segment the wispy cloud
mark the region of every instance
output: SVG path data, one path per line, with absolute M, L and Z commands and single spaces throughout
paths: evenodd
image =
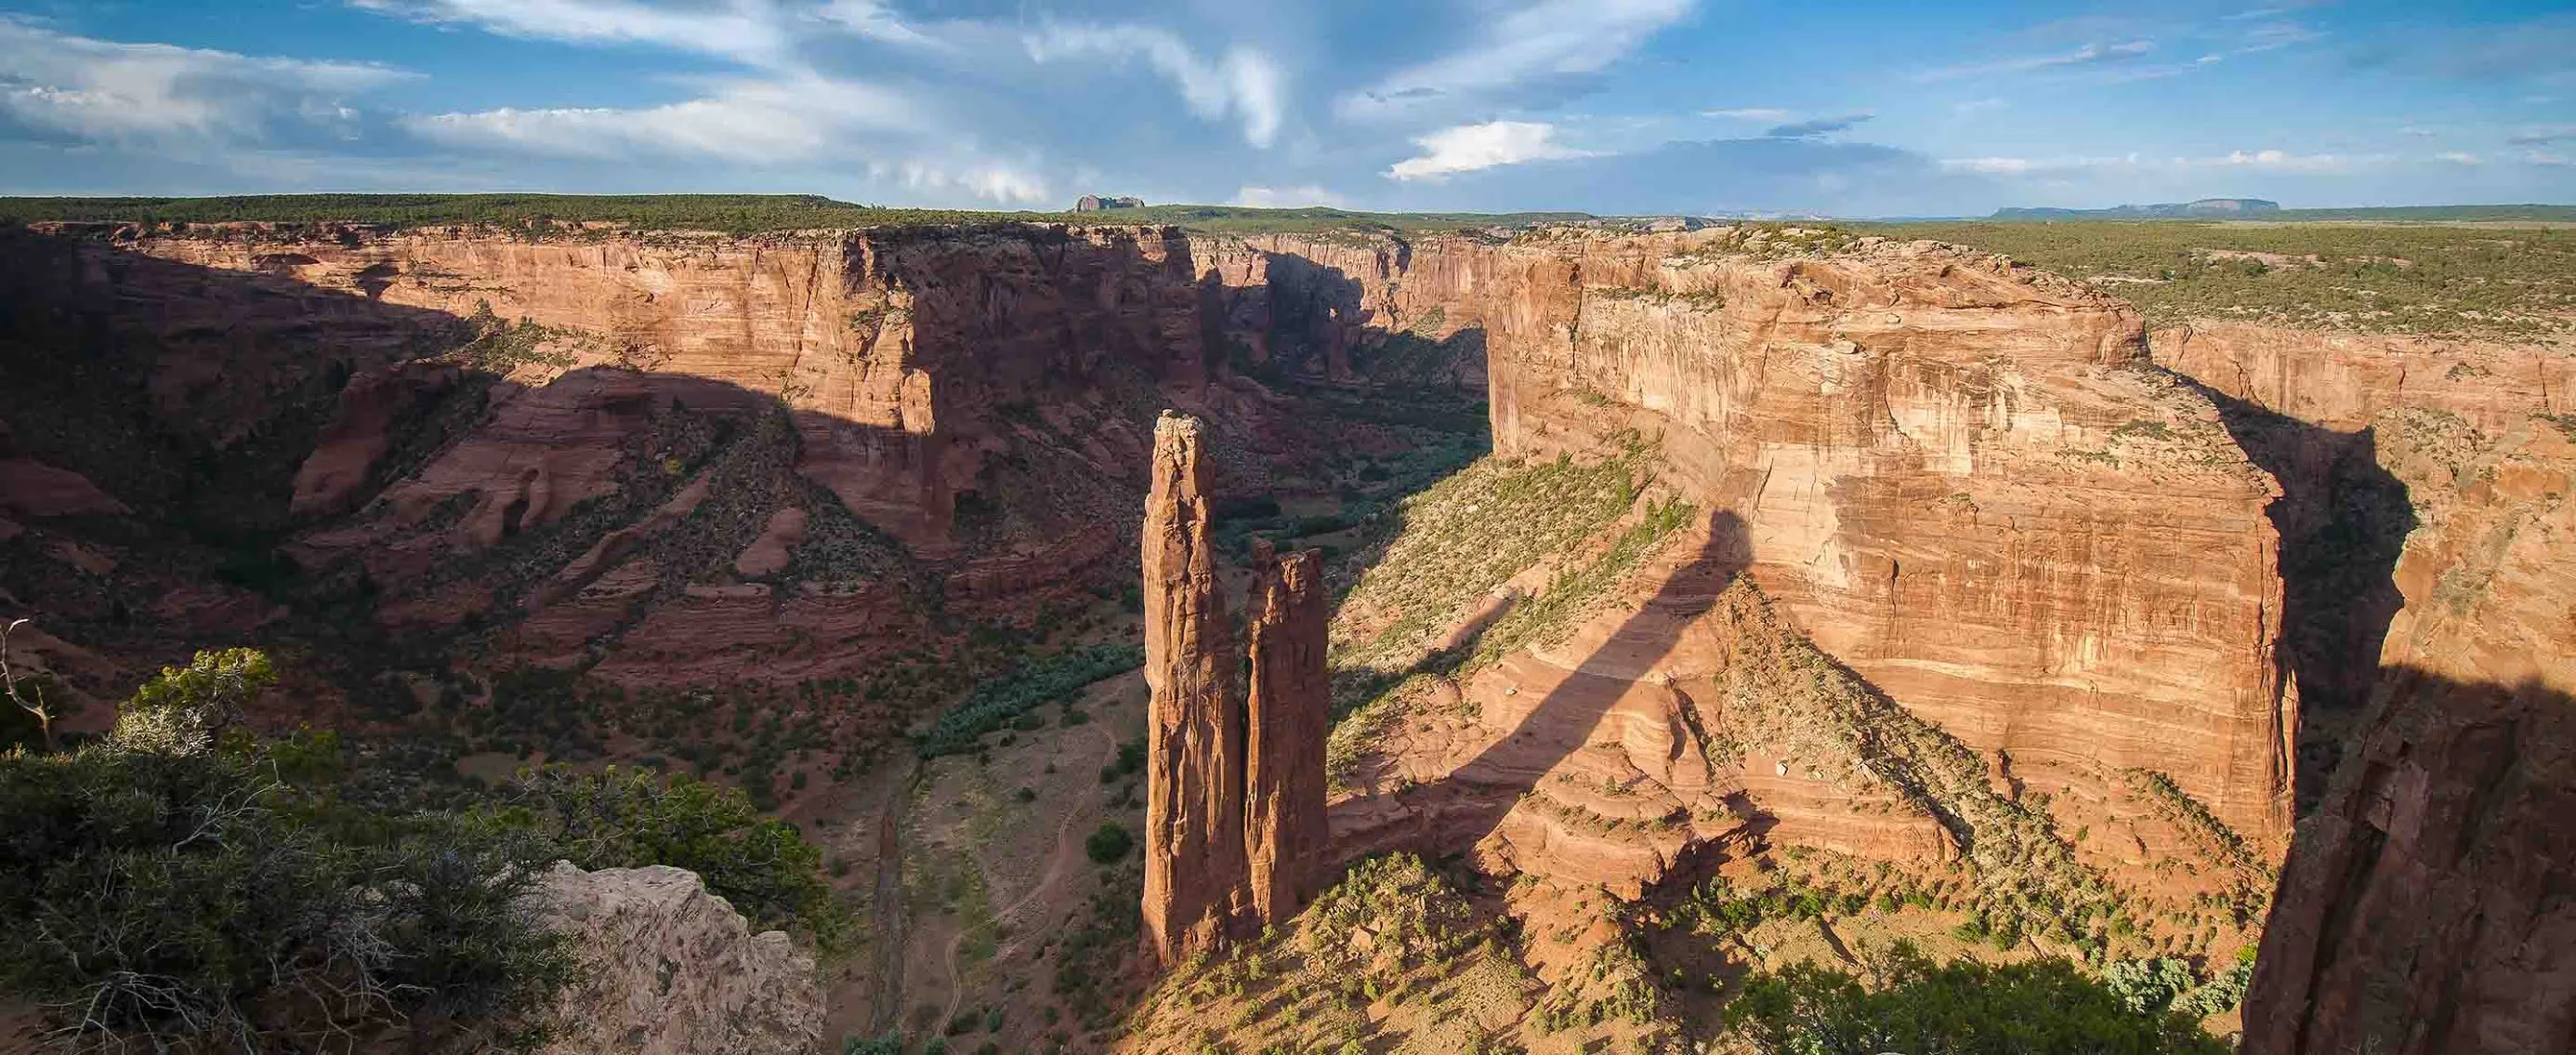
M 1485 95 L 1513 88 L 1537 79 L 1594 73 L 1619 60 L 1653 34 L 1681 20 L 1693 10 L 1696 0 L 1539 0 L 1501 16 L 1468 48 L 1393 73 L 1367 89 L 1344 94 L 1336 101 L 1336 114 L 1348 119 L 1365 119 L 1401 115 L 1435 100 Z
M 1834 117 L 1822 117 L 1770 127 L 1763 135 L 1772 138 L 1808 138 L 1848 130 L 1875 118 L 1875 113 L 1861 112 Z
M 736 0 L 708 7 L 681 9 L 622 0 L 350 0 L 357 7 L 424 22 L 472 25 L 502 35 L 590 44 L 639 44 L 727 57 L 760 64 L 774 62 L 786 52 L 791 40 L 777 11 L 765 0 Z
M 2470 153 L 2458 151 L 2447 151 L 2435 155 L 2435 160 L 2443 161 L 2459 165 L 2474 166 L 2485 164 L 2484 159 L 2477 155 Z
M 2576 124 L 2558 124 L 2528 127 L 2508 136 L 2507 142 L 2514 145 L 2528 146 L 2548 144 L 2563 141 L 2576 140 Z
M 1231 204 L 1249 207 L 1268 208 L 1341 207 L 1348 203 L 1345 197 L 1316 184 L 1305 184 L 1288 187 L 1276 187 L 1247 185 L 1239 188 Z
M 1157 27 L 1134 25 L 1101 26 L 1051 25 L 1023 38 L 1029 58 L 1042 63 L 1080 57 L 1140 58 L 1176 85 L 1190 111 L 1205 120 L 1219 120 L 1231 114 L 1240 120 L 1245 141 L 1259 148 L 1271 146 L 1281 125 L 1286 107 L 1287 76 L 1271 58 L 1255 48 L 1236 46 L 1217 59 L 1203 59 L 1175 33 Z
M 850 132 L 920 132 L 917 101 L 891 90 L 850 81 L 799 78 L 786 80 L 746 80 L 724 84 L 707 96 L 666 105 L 637 108 L 508 108 L 414 116 L 403 123 L 417 135 L 443 144 L 566 157 L 610 158 L 641 153 L 703 155 L 740 162 L 772 163 L 813 159 Z
M 2390 161 L 2385 155 L 2300 154 L 2274 149 L 2252 151 L 2236 150 L 2223 155 L 2154 157 L 2137 154 L 2102 157 L 2031 158 L 2004 156 L 1973 157 L 1940 160 L 1939 166 L 1948 171 L 2007 176 L 2054 176 L 2115 170 L 2240 170 L 2286 173 L 2341 173 Z
M 197 142 L 255 143 L 288 128 L 328 134 L 350 130 L 360 115 L 349 100 L 412 75 L 376 64 L 258 57 L 227 51 L 109 41 L 64 34 L 0 15 L 0 110 L 20 124 L 51 136 L 80 141 L 135 144 Z
M 1752 122 L 1776 122 L 1787 121 L 1793 116 L 1791 111 L 1785 109 L 1752 107 L 1742 108 L 1713 109 L 1701 111 L 1702 116 Z
M 1569 148 L 1555 141 L 1556 127 L 1545 122 L 1497 121 L 1446 128 L 1413 140 L 1424 151 L 1421 155 L 1398 162 L 1385 173 L 1396 180 L 1438 180 L 1453 174 L 1526 162 L 1589 156 L 1589 152 Z
M 1933 81 L 2000 74 L 2024 73 L 2071 68 L 2089 67 L 2132 61 L 2151 52 L 2155 44 L 2146 40 L 2133 40 L 2108 44 L 2088 43 L 2072 51 L 2012 57 L 1984 62 L 1954 65 L 1926 71 L 1918 76 L 1918 80 Z

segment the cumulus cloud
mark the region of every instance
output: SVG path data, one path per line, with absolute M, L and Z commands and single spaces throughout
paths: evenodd
M 2024 73 L 2070 68 L 2098 66 L 2135 60 L 2153 50 L 2153 42 L 2145 40 L 2133 40 L 2109 44 L 2088 43 L 2072 51 L 2014 57 L 1985 62 L 1954 65 L 1926 71 L 1918 76 L 1919 80 L 1931 81 L 1999 74 Z
M 1176 85 L 1190 111 L 1205 120 L 1220 120 L 1231 114 L 1240 120 L 1245 141 L 1264 149 L 1273 143 L 1284 117 L 1287 79 L 1280 67 L 1262 51 L 1241 45 L 1230 49 L 1219 59 L 1204 60 L 1176 34 L 1158 27 L 1135 25 L 1100 26 L 1053 25 L 1025 37 L 1028 56 L 1040 63 L 1082 56 L 1139 57 Z
M 1344 197 L 1317 184 L 1277 187 L 1245 185 L 1239 189 L 1231 203 L 1239 206 L 1267 208 L 1343 207 L 1348 203 Z
M 347 100 L 411 76 L 376 64 L 255 57 L 227 51 L 117 42 L 68 35 L 0 16 L 0 113 L 23 130 L 63 140 L 136 144 L 194 142 L 257 142 L 287 131 L 329 135 L 349 132 L 360 114 Z
M 1399 162 L 1386 171 L 1386 175 L 1397 180 L 1437 180 L 1456 173 L 1535 161 L 1588 156 L 1586 152 L 1555 143 L 1555 126 L 1543 122 L 1495 121 L 1443 129 L 1413 140 L 1425 153 Z
M 1434 101 L 1472 99 L 1522 87 L 1534 81 L 1593 74 L 1618 61 L 1652 35 L 1690 14 L 1696 0 L 1538 0 L 1494 19 L 1473 44 L 1461 50 L 1397 71 L 1366 89 L 1345 94 L 1335 103 L 1336 114 L 1350 120 L 1401 116 Z

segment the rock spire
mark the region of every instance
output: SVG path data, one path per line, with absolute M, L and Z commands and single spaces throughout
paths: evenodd
M 1145 880 L 1142 906 L 1148 947 L 1167 966 L 1293 914 L 1311 894 L 1326 835 L 1323 760 L 1328 702 L 1325 668 L 1326 614 L 1319 559 L 1312 551 L 1276 557 L 1266 543 L 1256 545 L 1249 644 L 1250 686 L 1242 687 L 1232 673 L 1241 661 L 1216 574 L 1211 526 L 1212 468 L 1205 455 L 1202 423 L 1168 411 L 1157 423 L 1151 485 L 1142 537 L 1147 679 L 1150 686 Z
M 1246 835 L 1250 908 L 1255 925 L 1281 923 L 1314 894 L 1327 839 L 1324 758 L 1330 703 L 1325 661 L 1328 615 L 1320 558 L 1314 550 L 1275 556 L 1267 540 L 1253 543 L 1254 580 L 1247 634 L 1249 660 Z

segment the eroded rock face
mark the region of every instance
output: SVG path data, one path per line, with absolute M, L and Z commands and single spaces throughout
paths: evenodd
M 1146 676 L 1150 689 L 1143 915 L 1148 946 L 1167 966 L 1214 946 L 1237 929 L 1245 894 L 1244 801 L 1245 719 L 1233 686 L 1232 632 L 1217 579 L 1210 524 L 1214 469 L 1205 456 L 1202 423 L 1167 411 L 1158 421 L 1142 543 Z
M 2562 1049 L 2576 1033 L 2576 910 L 2562 879 L 2576 864 L 2576 571 L 2565 555 L 2576 542 L 2576 439 L 2560 421 L 2533 412 L 2553 405 L 2500 370 L 2451 378 L 2443 386 L 2383 391 L 2363 378 L 2353 403 L 2313 407 L 2321 433 L 2369 440 L 2358 460 L 2396 485 L 2409 511 L 2395 563 L 2378 565 L 2398 604 L 2384 616 L 2369 704 L 2346 735 L 2342 762 L 2290 849 L 2245 1012 L 2247 1052 L 2512 1052 Z M 2379 347 L 2421 358 L 2382 377 L 2441 375 L 2448 364 L 2546 353 L 2451 343 L 2405 342 Z M 2354 512 L 2349 506 L 2319 512 L 2330 528 Z
M 1275 555 L 1266 539 L 1254 542 L 1252 605 L 1247 631 L 1250 678 L 1247 697 L 1246 848 L 1252 926 L 1283 924 L 1314 895 L 1329 850 L 1324 753 L 1331 706 L 1326 660 L 1329 604 L 1317 551 Z
M 780 931 L 751 935 L 741 915 L 722 899 L 708 894 L 695 873 L 664 866 L 586 872 L 560 861 L 537 892 L 540 924 L 570 935 L 586 975 L 558 999 L 556 1039 L 543 1050 L 556 1055 L 584 1055 L 607 1051 L 686 1055 L 720 1052 L 748 1055 L 808 1055 L 819 1048 L 824 1010 L 813 959 Z

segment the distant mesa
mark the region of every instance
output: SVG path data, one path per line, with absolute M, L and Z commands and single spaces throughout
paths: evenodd
M 1992 219 L 2117 218 L 2218 218 L 2260 215 L 2281 212 L 2281 206 L 2275 201 L 2246 198 L 2209 198 L 2183 203 L 2166 203 L 2143 205 L 2124 205 L 2103 209 L 2026 208 L 2001 208 L 1992 213 Z
M 1106 198 L 1096 195 L 1085 195 L 1076 202 L 1073 212 L 1082 213 L 1095 212 L 1116 209 L 1141 208 L 1147 204 L 1139 197 L 1110 197 Z

